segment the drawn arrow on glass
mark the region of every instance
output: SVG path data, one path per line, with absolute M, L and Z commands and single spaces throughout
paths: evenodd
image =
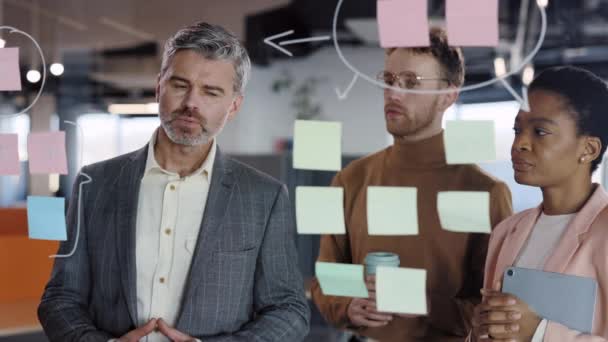
M 335 89 L 337 95 L 340 101 L 341 100 L 345 100 L 358 79 L 358 75 L 356 74 L 354 74 L 353 78 L 348 86 L 344 92 L 342 92 L 337 86 Z
M 281 46 L 290 45 L 304 43 L 316 41 L 324 41 L 332 39 L 330 36 L 321 36 L 289 40 L 283 41 L 277 44 L 272 40 L 274 40 L 288 36 L 294 33 L 294 30 L 290 30 L 285 32 L 265 38 L 264 43 L 274 48 L 291 57 L 293 57 L 293 54 Z
M 530 112 L 530 107 L 528 99 L 528 90 L 526 86 L 522 87 L 522 96 L 519 95 L 504 78 L 500 78 L 500 80 L 503 85 L 520 104 L 520 109 L 526 112 Z

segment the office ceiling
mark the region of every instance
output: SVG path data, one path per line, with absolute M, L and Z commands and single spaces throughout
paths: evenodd
M 0 0 L 0 22 L 4 25 L 14 26 L 35 36 L 41 45 L 49 62 L 62 59 L 70 70 L 80 70 L 79 77 L 88 79 L 98 96 L 138 96 L 150 91 L 157 73 L 162 42 L 178 28 L 199 20 L 221 24 L 234 32 L 245 41 L 255 63 L 259 65 L 268 65 L 285 56 L 263 43 L 265 37 L 292 29 L 296 31 L 295 38 L 326 34 L 331 35 L 332 21 L 338 0 L 176 0 L 172 1 L 146 0 Z M 540 69 L 557 64 L 572 64 L 584 66 L 608 78 L 608 0 L 549 0 L 547 36 L 535 61 L 535 68 Z M 464 50 L 469 64 L 467 82 L 486 80 L 493 75 L 492 62 L 497 56 L 504 56 L 508 62 L 511 56 L 526 55 L 537 41 L 541 18 L 535 0 L 500 0 L 500 19 L 501 43 L 498 48 L 477 48 Z M 338 37 L 342 43 L 360 46 L 378 44 L 368 39 L 377 33 L 364 31 L 375 26 L 368 23 L 376 17 L 376 0 L 344 0 L 338 27 Z M 3 37 L 8 40 L 8 44 L 22 46 L 22 64 L 24 73 L 37 60 L 25 40 L 3 32 Z M 333 44 L 329 41 L 290 46 L 296 58 L 304 58 L 316 49 Z M 445 0 L 429 0 L 429 16 L 434 21 L 441 21 L 444 16 Z M 469 97 L 472 101 L 477 97 L 490 98 L 501 95 L 480 92 Z M 354 18 L 369 24 L 356 28 L 346 23 Z M 49 90 L 58 85 L 58 80 L 50 80 Z

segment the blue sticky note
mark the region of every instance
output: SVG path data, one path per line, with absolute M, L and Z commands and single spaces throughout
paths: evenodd
M 65 213 L 65 198 L 34 196 L 27 196 L 27 210 L 29 233 L 30 239 L 67 241 Z

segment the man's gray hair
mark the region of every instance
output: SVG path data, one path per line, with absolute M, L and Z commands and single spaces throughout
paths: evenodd
M 235 35 L 220 26 L 209 24 L 202 21 L 191 26 L 186 27 L 180 30 L 165 43 L 161 67 L 161 78 L 168 68 L 171 60 L 176 53 L 181 50 L 193 50 L 205 57 L 212 60 L 226 60 L 233 63 L 236 75 L 233 88 L 236 93 L 243 94 L 251 72 L 251 62 L 248 54 L 246 50 Z

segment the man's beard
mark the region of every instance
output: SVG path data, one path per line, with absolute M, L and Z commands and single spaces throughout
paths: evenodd
M 161 125 L 164 130 L 166 134 L 173 143 L 181 145 L 194 147 L 195 146 L 199 146 L 208 143 L 212 138 L 206 131 L 202 124 L 200 134 L 194 135 L 187 133 L 187 131 L 175 128 L 170 124 L 184 114 L 173 115 L 169 120 L 161 120 Z
M 401 126 L 396 126 L 390 127 L 387 124 L 387 129 L 391 135 L 402 136 L 413 136 L 423 131 L 432 125 L 435 120 L 435 117 L 437 109 L 437 99 L 427 108 L 418 109 L 427 112 L 423 115 L 417 114 L 412 114 L 403 107 L 403 121 Z

